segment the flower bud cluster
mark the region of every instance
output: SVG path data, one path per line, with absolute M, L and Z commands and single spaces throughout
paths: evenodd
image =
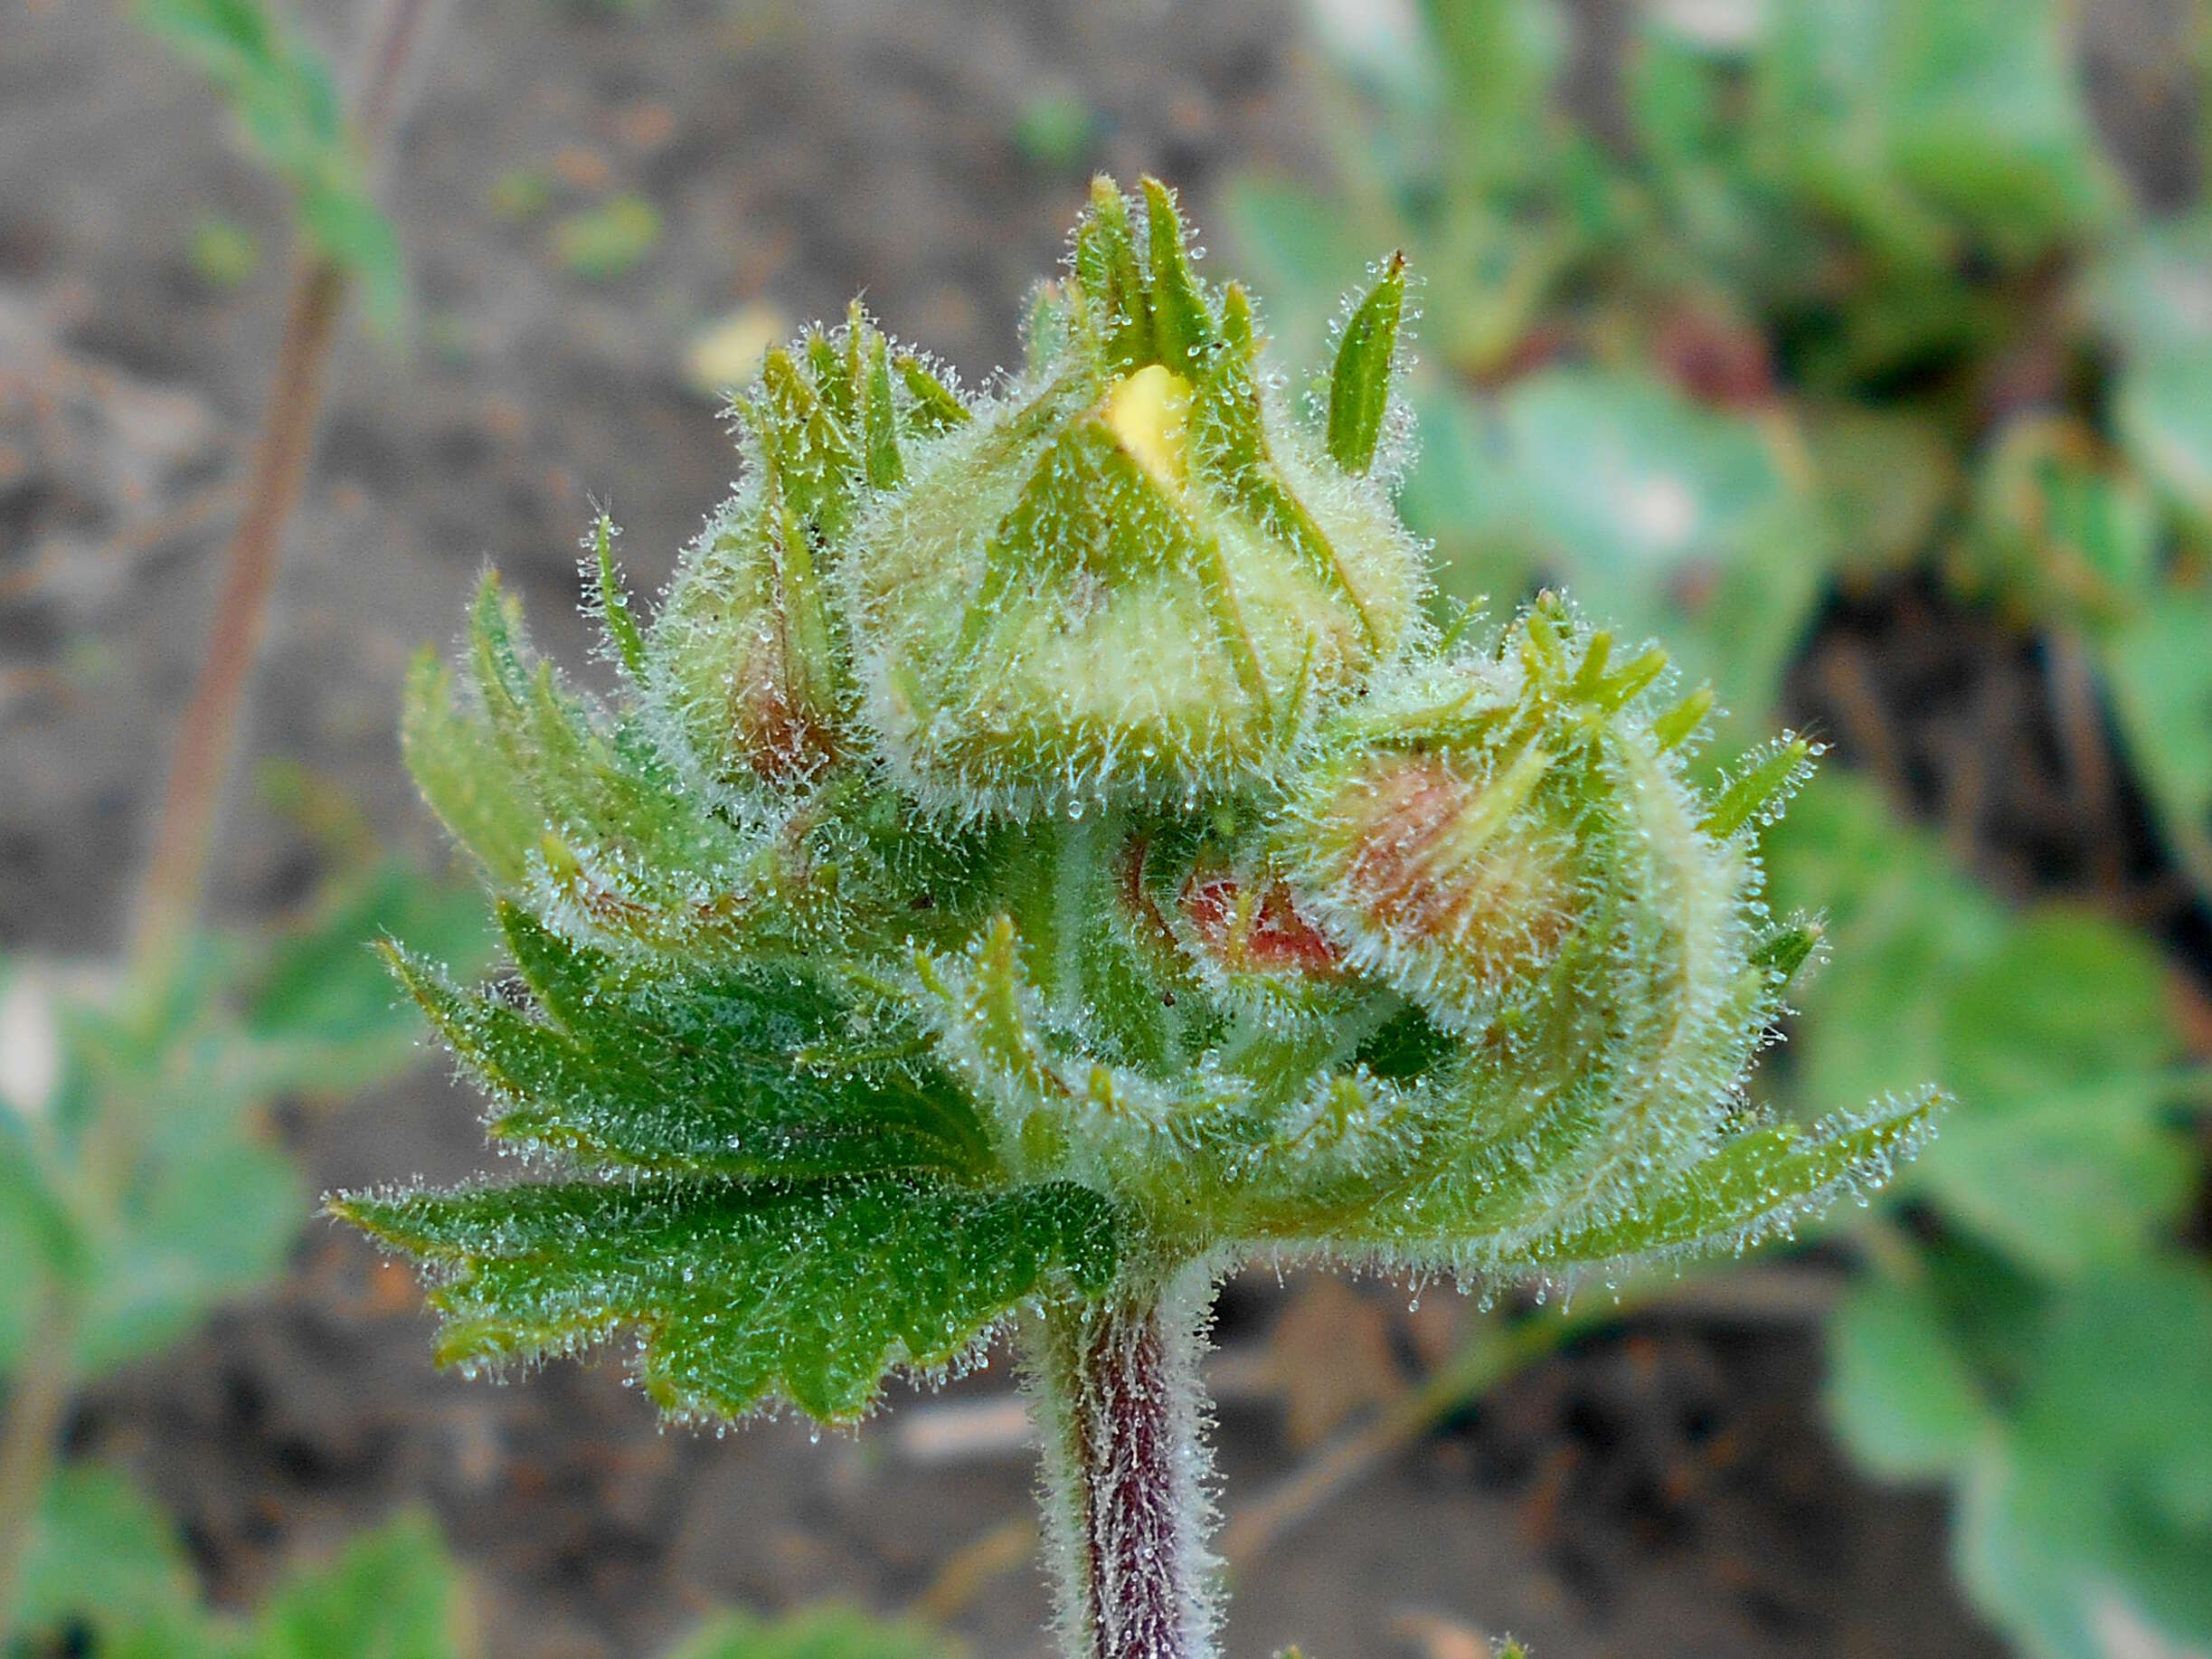
M 1389 501 L 1407 278 L 1393 259 L 1349 314 L 1313 417 L 1285 395 L 1248 294 L 1204 280 L 1168 191 L 1149 180 L 1134 201 L 1101 179 L 1063 273 L 1032 306 L 1027 367 L 988 394 L 969 394 L 862 314 L 771 353 L 735 410 L 744 481 L 690 551 L 650 625 L 633 621 L 600 537 L 600 594 L 629 685 L 616 706 L 590 704 L 531 661 L 496 594 L 480 608 L 472 692 L 424 668 L 409 736 L 425 791 L 514 902 L 574 944 L 674 983 L 744 966 L 801 979 L 906 1086 L 957 1089 L 986 1142 L 963 1180 L 1074 1183 L 1108 1199 L 1143 1271 L 1244 1249 L 1304 1250 L 1470 1273 L 1546 1272 L 1753 1237 L 1886 1165 L 1923 1133 L 1928 1102 L 1887 1105 L 1807 1132 L 1764 1119 L 1743 1085 L 1818 930 L 1763 913 L 1755 838 L 1810 757 L 1783 742 L 1706 788 L 1688 775 L 1710 697 L 1673 688 L 1662 653 L 1628 651 L 1547 595 L 1481 642 L 1433 626 L 1423 557 Z

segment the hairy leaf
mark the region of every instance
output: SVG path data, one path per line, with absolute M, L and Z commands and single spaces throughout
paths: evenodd
M 1829 1124 L 1810 1133 L 1775 1123 L 1736 1133 L 1709 1155 L 1664 1177 L 1619 1207 L 1619 1212 L 1572 1226 L 1530 1243 L 1524 1252 L 1532 1263 L 1560 1266 L 1752 1242 L 1777 1231 L 1854 1188 L 1867 1190 L 1885 1183 L 1895 1163 L 1916 1152 L 1926 1140 L 1941 1097 L 1929 1092 L 1861 1123 Z
M 495 1135 L 575 1152 L 590 1160 L 640 1169 L 725 1174 L 818 1175 L 922 1165 L 974 1176 L 992 1167 L 972 1107 L 940 1076 L 895 1066 L 854 1066 L 842 1058 L 854 1048 L 837 1005 L 803 980 L 767 971 L 730 971 L 708 977 L 666 981 L 618 972 L 596 954 L 578 951 L 511 905 L 501 916 L 525 977 L 544 1000 L 548 1019 L 536 1020 L 494 997 L 461 992 L 421 962 L 392 951 L 394 969 L 451 1046 L 503 1104 L 492 1123 Z
M 814 1181 L 742 1182 L 661 1178 L 615 1184 L 552 1183 L 384 1198 L 356 1194 L 334 1200 L 333 1210 L 425 1259 L 440 1282 L 432 1298 L 447 1317 L 439 1353 L 447 1364 L 534 1359 L 575 1350 L 634 1326 L 643 1341 L 642 1376 L 649 1393 L 669 1410 L 733 1417 L 777 1396 L 824 1421 L 850 1420 L 866 1410 L 891 1366 L 936 1367 L 956 1358 L 997 1322 L 1033 1297 L 1098 1291 L 1110 1280 L 1119 1256 L 1112 1209 L 1100 1196 L 1063 1182 L 984 1193 L 916 1173 Z

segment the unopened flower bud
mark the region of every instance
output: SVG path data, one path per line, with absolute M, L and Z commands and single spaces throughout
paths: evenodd
M 690 554 L 655 632 L 653 674 L 685 747 L 709 778 L 730 786 L 809 778 L 844 753 L 850 658 L 829 583 L 834 564 L 871 491 L 893 486 L 904 476 L 901 441 L 938 430 L 943 415 L 924 390 L 943 391 L 914 363 L 894 368 L 888 343 L 855 305 L 846 327 L 834 336 L 817 331 L 765 356 L 758 386 L 733 406 L 748 462 L 745 486 L 718 514 Z
M 1536 799 L 1552 757 L 1530 744 L 1509 756 L 1402 754 L 1363 757 L 1349 767 L 1314 805 L 1300 875 L 1319 913 L 1335 924 L 1352 961 L 1430 1001 L 1451 1024 L 1478 1025 L 1502 1003 L 1533 991 L 1583 914 L 1575 846 Z
M 1671 1024 L 1668 1043 L 1699 1050 L 1716 1077 L 1738 1068 L 1743 1046 L 1768 1010 L 1744 994 L 1745 898 L 1754 879 L 1735 834 L 1791 785 L 1804 761 L 1804 744 L 1779 744 L 1713 802 L 1692 792 L 1673 756 L 1711 701 L 1702 692 L 1656 716 L 1641 706 L 1666 663 L 1656 651 L 1614 666 L 1610 635 L 1580 631 L 1562 604 L 1544 600 L 1491 656 L 1462 652 L 1385 685 L 1340 726 L 1341 759 L 1319 771 L 1282 840 L 1293 886 L 1351 963 L 1418 1000 L 1438 1022 L 1474 1038 L 1517 1041 L 1534 1029 L 1555 1033 L 1592 1018 L 1632 1031 L 1636 1010 L 1668 1002 L 1691 1015 Z
M 1037 308 L 1031 374 L 920 460 L 906 488 L 877 503 L 843 570 L 863 650 L 868 714 L 900 771 L 924 801 L 952 817 L 986 817 L 1214 797 L 1274 772 L 1311 722 L 1398 651 L 1414 621 L 1421 588 L 1415 547 L 1366 472 L 1376 422 L 1352 413 L 1386 395 L 1394 312 L 1353 358 L 1360 385 L 1346 394 L 1346 428 L 1365 447 L 1347 469 L 1285 414 L 1261 369 L 1250 301 L 1237 287 L 1216 293 L 1198 281 L 1167 192 L 1148 180 L 1141 232 L 1119 190 L 1100 181 L 1061 304 Z

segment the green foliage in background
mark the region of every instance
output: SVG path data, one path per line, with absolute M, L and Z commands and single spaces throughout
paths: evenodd
M 405 279 L 396 232 L 370 193 L 365 156 L 350 129 L 333 72 L 280 10 L 260 0 L 134 0 L 133 14 L 144 26 L 205 75 L 228 104 L 253 156 L 290 190 L 298 231 L 316 252 L 349 271 L 359 281 L 371 315 L 388 326 L 395 322 L 405 306 Z
M 713 1618 L 669 1655 L 669 1659 L 952 1659 L 958 1650 L 942 1635 L 916 1623 L 881 1621 L 845 1607 L 828 1606 L 801 1610 L 776 1621 L 737 1612 Z
M 53 1481 L 23 1588 L 21 1629 L 52 1634 L 59 1645 L 0 1645 L 0 1653 L 36 1659 L 66 1652 L 105 1659 L 479 1659 L 484 1635 L 465 1575 L 427 1516 L 409 1512 L 353 1538 L 332 1555 L 292 1568 L 247 1615 L 209 1609 L 198 1598 L 196 1581 L 172 1522 L 121 1475 L 103 1468 L 78 1465 Z M 714 1615 L 668 1653 L 668 1659 L 959 1659 L 959 1649 L 943 1635 L 914 1622 L 879 1620 L 851 1608 L 832 1605 L 806 1607 L 774 1620 L 736 1612 Z
M 0 1110 L 0 1246 L 16 1270 L 0 1276 L 0 1375 L 20 1362 L 43 1284 L 58 1285 L 77 1307 L 75 1370 L 90 1378 L 175 1341 L 214 1304 L 260 1284 L 278 1270 L 311 1204 L 296 1169 L 271 1137 L 268 1108 L 287 1097 L 342 1095 L 394 1070 L 411 1055 L 413 1036 L 363 937 L 402 926 L 428 929 L 465 959 L 484 952 L 474 908 L 399 867 L 382 867 L 341 884 L 308 924 L 266 942 L 207 935 L 158 995 L 59 996 L 52 1003 L 59 1070 L 50 1096 L 32 1109 Z
M 24 1630 L 53 1632 L 102 1659 L 460 1659 L 477 1651 L 459 1573 L 428 1521 L 406 1516 L 355 1538 L 326 1563 L 297 1570 L 277 1585 L 255 1614 L 242 1617 L 210 1611 L 199 1603 L 194 1578 L 170 1521 L 122 1478 L 105 1469 L 75 1467 L 53 1480 L 22 1590 Z
M 270 936 L 203 934 L 159 983 L 71 984 L 57 968 L 0 961 L 0 991 L 11 1003 L 6 1099 L 0 1104 L 0 1376 L 19 1393 L 33 1369 L 71 1390 L 184 1338 L 215 1304 L 255 1290 L 279 1274 L 312 1208 L 302 1175 L 276 1140 L 269 1110 L 283 1100 L 338 1098 L 396 1070 L 411 1058 L 414 1038 L 364 937 L 402 927 L 464 960 L 482 960 L 487 941 L 474 897 L 387 861 L 342 874 L 303 921 Z M 0 1631 L 48 1632 L 78 1616 L 133 1617 L 147 1605 L 141 1592 L 180 1573 L 163 1523 L 106 1473 L 63 1464 L 36 1502 L 15 1607 L 0 1609 Z
M 1448 592 L 1511 596 L 1555 583 L 1594 609 L 1662 636 L 1737 718 L 1720 738 L 1763 725 L 1828 595 L 1918 569 L 2088 660 L 2176 865 L 2212 895 L 2212 217 L 2150 217 L 2135 205 L 2088 118 L 2064 8 L 2047 0 L 1782 0 L 1746 8 L 1655 5 L 1636 14 L 1601 122 L 1562 98 L 1568 19 L 1542 0 L 1430 0 L 1416 41 L 1339 33 L 1334 89 L 1342 145 L 1334 194 L 1255 178 L 1233 192 L 1234 241 L 1271 280 L 1271 325 L 1294 343 L 1324 337 L 1346 258 L 1401 245 L 1423 274 L 1416 403 L 1425 445 L 1403 497 L 1409 519 L 1440 544 Z M 2138 1642 L 2212 1640 L 2212 1488 L 2205 1484 L 2212 1273 L 2178 1243 L 2205 1173 L 2187 1131 L 2212 1081 L 2186 1060 L 2157 946 L 2120 922 L 2069 907 L 2008 908 L 1859 779 L 1818 778 L 1766 843 L 1775 900 L 1824 914 L 1836 961 L 1801 990 L 1787 1058 L 1767 1079 L 1787 1100 L 1855 1098 L 1933 1075 L 1961 1097 L 1943 1134 L 1864 1235 L 1876 1270 L 1835 1328 L 1836 1413 L 1848 1436 L 1878 1468 L 1956 1483 L 1960 1569 L 1979 1603 L 2034 1655 L 2088 1659 Z

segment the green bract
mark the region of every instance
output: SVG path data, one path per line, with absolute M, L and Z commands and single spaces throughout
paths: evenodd
M 1809 756 L 1783 742 L 1707 790 L 1685 774 L 1710 696 L 1668 694 L 1663 654 L 1625 651 L 1547 596 L 1489 640 L 1439 635 L 1425 621 L 1422 561 L 1388 503 L 1404 275 L 1394 260 L 1346 322 L 1323 406 L 1300 412 L 1266 366 L 1250 299 L 1197 278 L 1169 195 L 1149 181 L 1138 208 L 1101 180 L 1064 276 L 1033 308 L 1029 368 L 994 395 L 963 395 L 862 317 L 770 354 L 739 412 L 747 478 L 685 559 L 654 623 L 634 621 L 599 533 L 600 602 L 627 685 L 602 707 L 530 657 L 509 602 L 486 585 L 465 677 L 419 666 L 405 732 L 415 775 L 496 886 L 521 991 L 466 991 L 397 952 L 401 974 L 494 1102 L 492 1136 L 554 1172 L 456 1192 L 344 1197 L 336 1209 L 431 1265 L 449 1360 L 531 1359 L 637 1331 L 647 1385 L 671 1409 L 727 1417 L 778 1398 L 828 1420 L 865 1411 L 888 1366 L 947 1364 L 1023 1306 L 1148 1302 L 1183 1269 L 1265 1251 L 1474 1275 L 1549 1275 L 1759 1237 L 1848 1185 L 1875 1181 L 1925 1133 L 1927 1097 L 1802 1131 L 1753 1107 L 1742 1082 L 1818 929 L 1765 916 L 1754 839 Z

